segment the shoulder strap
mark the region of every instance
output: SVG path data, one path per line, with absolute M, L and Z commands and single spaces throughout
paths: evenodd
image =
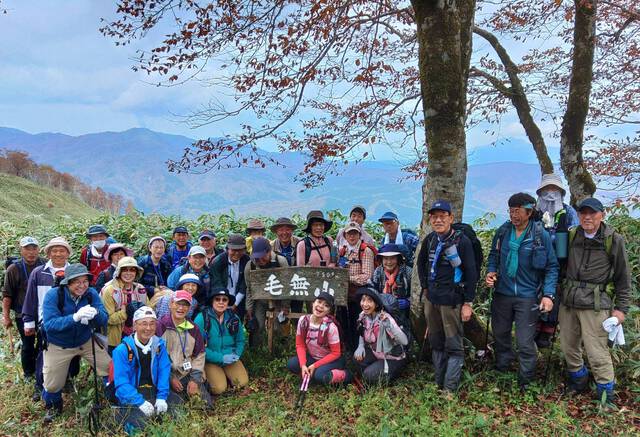
M 569 243 L 569 247 L 571 247 L 573 241 L 574 241 L 577 231 L 577 227 L 574 227 L 569 230 L 569 238 L 568 236 Z
M 86 247 L 85 245 L 86 250 L 86 254 L 85 265 L 87 268 L 88 269 L 90 269 L 90 264 L 92 256 L 91 245 L 87 245 Z
M 59 286 L 57 290 L 57 305 L 58 309 L 62 315 L 64 308 L 64 288 Z
M 612 234 L 605 237 L 605 250 L 608 256 L 611 257 L 612 253 L 613 233 Z
M 308 264 L 310 258 L 311 250 L 311 245 L 310 236 L 309 238 L 308 236 L 304 238 L 305 252 L 305 265 Z

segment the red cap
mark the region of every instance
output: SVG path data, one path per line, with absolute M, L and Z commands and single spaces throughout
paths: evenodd
M 180 290 L 176 291 L 174 296 L 173 299 L 174 302 L 181 301 L 187 301 L 190 305 L 192 302 L 192 296 L 190 292 L 183 290 Z

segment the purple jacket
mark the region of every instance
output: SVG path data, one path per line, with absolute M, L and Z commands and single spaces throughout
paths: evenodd
M 50 268 L 50 263 L 36 267 L 31 273 L 29 277 L 25 299 L 22 308 L 23 321 L 25 329 L 35 329 L 39 322 L 43 320 L 43 304 L 45 295 L 48 290 L 53 287 L 55 280 L 53 272 Z

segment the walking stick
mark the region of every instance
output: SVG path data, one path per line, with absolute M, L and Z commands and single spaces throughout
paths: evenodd
M 551 340 L 549 347 L 548 354 L 547 352 L 547 357 L 544 376 L 544 385 L 546 386 L 548 382 L 548 378 L 551 366 L 551 357 L 554 343 L 555 343 L 556 336 L 558 324 L 558 322 L 556 321 L 552 335 Z
M 310 378 L 308 374 L 303 377 L 303 378 L 297 400 L 296 399 L 295 409 L 298 416 L 301 413 L 308 388 Z
M 488 359 L 489 357 L 488 342 L 490 322 L 491 320 L 491 307 L 493 296 L 493 286 L 490 290 L 489 300 L 489 304 L 487 318 L 485 336 L 485 342 L 483 351 L 478 351 L 477 354 L 481 359 Z
M 95 329 L 96 328 L 92 327 L 91 336 L 91 340 L 93 359 L 94 390 L 94 403 L 91 409 L 89 417 L 89 430 L 92 436 L 97 436 L 99 432 L 100 428 L 100 409 L 98 389 L 97 364 L 95 342 Z

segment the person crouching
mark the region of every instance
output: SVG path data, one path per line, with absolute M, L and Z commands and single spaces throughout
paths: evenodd
M 351 382 L 351 374 L 345 369 L 346 363 L 342 353 L 340 331 L 336 320 L 331 314 L 335 305 L 333 296 L 325 292 L 320 292 L 318 296 L 314 301 L 312 307 L 312 313 L 301 317 L 298 322 L 296 337 L 296 356 L 288 360 L 287 367 L 290 371 L 303 377 L 308 376 L 314 381 L 324 385 L 347 383 Z
M 204 340 L 198 327 L 187 317 L 192 301 L 192 293 L 179 289 L 172 298 L 170 306 L 170 313 L 162 317 L 157 324 L 156 335 L 164 339 L 172 364 L 170 385 L 172 390 L 179 396 L 182 401 L 186 401 L 188 397 L 198 396 L 210 406 L 212 405 L 211 396 L 206 388 L 204 380 L 205 350 Z
M 171 362 L 166 347 L 165 340 L 155 335 L 157 322 L 156 313 L 149 306 L 144 306 L 135 311 L 133 318 L 134 333 L 124 338 L 121 344 L 114 349 L 113 355 L 114 382 L 117 401 L 120 406 L 117 414 L 119 423 L 123 423 L 125 431 L 130 434 L 142 430 L 153 416 L 166 414 L 170 405 L 177 403 L 176 395 L 170 392 L 169 388 L 171 372 Z

